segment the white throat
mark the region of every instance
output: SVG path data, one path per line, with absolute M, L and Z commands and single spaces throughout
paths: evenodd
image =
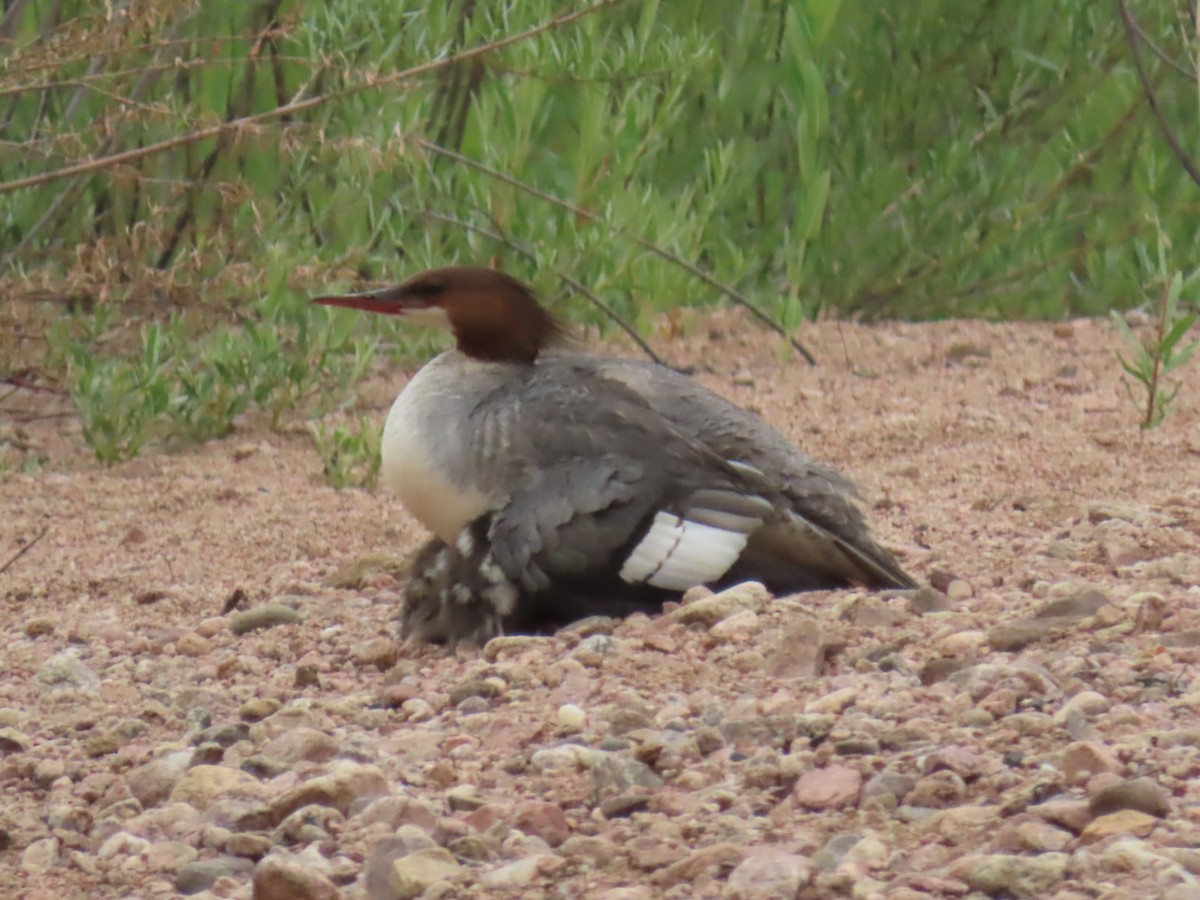
M 464 526 L 491 507 L 488 497 L 472 484 L 465 462 L 465 437 L 461 432 L 466 415 L 457 408 L 473 401 L 456 391 L 453 375 L 446 363 L 454 351 L 442 355 L 418 372 L 395 400 L 388 415 L 381 441 L 381 479 L 387 488 L 397 494 L 409 513 L 445 542 L 453 544 Z

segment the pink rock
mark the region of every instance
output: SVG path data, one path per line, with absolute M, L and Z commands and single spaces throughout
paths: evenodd
M 729 877 L 724 895 L 732 900 L 768 900 L 768 898 L 795 897 L 799 890 L 810 881 L 813 871 L 813 864 L 803 857 L 781 850 L 768 849 L 752 854 L 734 868 Z
M 821 810 L 844 808 L 856 804 L 862 785 L 862 777 L 857 770 L 845 766 L 833 765 L 822 769 L 817 769 L 804 773 L 798 780 L 794 789 L 794 796 L 797 803 L 807 808 Z
M 958 775 L 965 781 L 971 781 L 986 773 L 990 767 L 988 760 L 983 757 L 978 750 L 958 745 L 948 745 L 937 750 L 927 756 L 923 765 L 923 774 L 929 774 L 941 770 L 948 770 Z
M 496 804 L 486 804 L 464 816 L 464 821 L 478 832 L 483 832 L 504 819 L 504 808 Z
M 1058 765 L 1070 783 L 1075 783 L 1086 780 L 1092 776 L 1102 773 L 1118 773 L 1123 768 L 1110 749 L 1099 743 L 1087 741 L 1071 743 L 1062 752 Z
M 570 834 L 570 827 L 562 810 L 558 805 L 546 801 L 536 800 L 528 800 L 517 803 L 511 822 L 513 827 L 529 835 L 539 837 L 552 847 L 558 847 Z

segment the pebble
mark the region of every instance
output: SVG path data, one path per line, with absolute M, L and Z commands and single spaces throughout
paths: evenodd
M 92 692 L 100 686 L 100 678 L 72 651 L 68 650 L 50 657 L 39 667 L 34 677 L 35 684 L 43 695 L 51 697 Z
M 302 807 L 311 805 L 328 806 L 338 810 L 343 816 L 348 815 L 353 804 L 361 799 L 382 796 L 390 792 L 389 782 L 380 769 L 374 765 L 353 763 L 346 761 L 334 761 L 332 773 L 312 778 L 298 785 L 273 802 L 271 811 L 280 821 Z
M 1028 807 L 1029 813 L 1053 824 L 1059 825 L 1075 833 L 1079 833 L 1088 823 L 1092 817 L 1087 801 L 1072 799 L 1053 799 Z
M 401 705 L 401 711 L 405 714 L 406 721 L 415 722 L 413 723 L 426 721 L 430 719 L 435 715 L 435 711 L 429 702 L 422 698 L 415 698 L 404 701 Z
M 267 718 L 277 712 L 281 706 L 280 700 L 272 698 L 253 698 L 239 707 L 238 716 L 243 722 L 257 722 Z
M 1020 823 L 1017 827 L 1017 837 L 1021 848 L 1035 853 L 1058 852 L 1065 850 L 1074 837 L 1069 831 L 1054 826 L 1046 822 L 1033 820 Z
M 546 647 L 548 642 L 547 638 L 522 635 L 504 635 L 490 639 L 483 649 L 484 658 L 490 662 L 495 662 L 501 658 L 521 655 L 526 652 Z
M 993 650 L 1001 652 L 1017 652 L 1037 643 L 1057 638 L 1064 628 L 1072 623 L 1072 619 L 1041 619 L 1018 620 L 994 626 L 986 632 L 989 647 Z
M 384 672 L 395 665 L 401 654 L 401 648 L 398 642 L 389 638 L 377 637 L 355 645 L 351 654 L 355 662 L 363 666 L 373 666 Z
M 939 649 L 948 657 L 955 658 L 971 658 L 978 654 L 988 642 L 987 633 L 977 630 L 967 630 L 947 635 L 940 643 Z
M 709 629 L 709 633 L 715 637 L 725 641 L 734 641 L 746 639 L 758 631 L 760 623 L 760 616 L 752 609 L 743 609 L 716 623 Z
M 838 809 L 857 804 L 862 786 L 862 776 L 857 770 L 844 766 L 832 765 L 822 769 L 811 770 L 800 776 L 793 790 L 793 796 L 796 802 L 803 807 L 816 810 Z
M 211 652 L 213 648 L 211 641 L 196 632 L 190 632 L 180 637 L 176 643 L 176 651 L 181 655 L 194 658 L 204 656 Z
M 813 867 L 810 861 L 801 856 L 781 850 L 766 849 L 753 852 L 737 865 L 729 875 L 722 897 L 731 900 L 771 900 L 784 897 L 795 897 L 812 877 Z
M 550 848 L 559 847 L 570 835 L 570 826 L 561 807 L 551 802 L 539 800 L 527 800 L 519 802 L 514 808 L 510 825 L 524 833 L 543 839 Z
M 225 766 L 209 765 L 198 765 L 187 770 L 171 791 L 169 797 L 172 802 L 185 803 L 201 811 L 207 809 L 217 798 L 234 794 L 256 797 L 265 797 L 265 790 L 257 778 L 243 771 Z
M 1071 743 L 1060 753 L 1058 767 L 1070 783 L 1076 784 L 1085 782 L 1088 778 L 1101 773 L 1116 773 L 1124 769 L 1111 750 L 1101 744 L 1088 741 Z
M 630 793 L 616 796 L 602 801 L 599 808 L 605 819 L 626 818 L 649 807 L 651 797 L 645 793 Z
M 963 579 L 952 579 L 945 589 L 945 593 L 950 600 L 956 602 L 960 602 L 969 598 L 974 595 L 974 588 L 969 582 Z
M 21 854 L 19 867 L 22 871 L 31 875 L 37 875 L 45 872 L 58 864 L 60 860 L 60 851 L 58 839 L 54 836 L 32 841 Z
M 651 769 L 639 760 L 626 756 L 613 753 L 601 753 L 589 759 L 588 763 L 596 790 L 603 794 L 622 792 L 634 787 L 655 788 L 662 786 L 662 779 Z
M 844 688 L 825 695 L 808 703 L 805 708 L 805 713 L 830 714 L 840 714 L 855 704 L 859 697 L 859 691 L 854 688 Z
M 921 772 L 926 775 L 943 770 L 949 771 L 959 776 L 965 781 L 971 781 L 981 776 L 991 768 L 991 761 L 982 755 L 979 749 L 952 744 L 942 747 L 923 757 L 921 764 Z
M 561 864 L 561 859 L 551 854 L 535 854 L 514 861 L 482 874 L 479 878 L 479 885 L 485 889 L 495 891 L 513 891 L 528 887 L 541 873 L 542 867 L 553 867 L 556 863 Z
M 942 770 L 920 778 L 906 797 L 906 802 L 913 806 L 936 809 L 942 809 L 955 806 L 962 802 L 966 792 L 966 787 L 963 779 L 952 771 Z
M 1132 835 L 1138 837 L 1148 837 L 1160 821 L 1156 817 L 1140 811 L 1129 809 L 1124 809 L 1119 811 L 1099 816 L 1089 823 L 1083 830 L 1079 838 L 1081 845 L 1089 845 L 1114 835 Z
M 22 629 L 24 634 L 31 639 L 48 636 L 54 634 L 55 629 L 55 625 L 52 620 L 44 618 L 36 618 L 27 622 Z
M 773 598 L 769 591 L 759 582 L 743 582 L 720 592 L 680 606 L 670 615 L 674 620 L 686 625 L 701 624 L 710 627 L 744 610 L 760 612 L 770 604 Z
M 415 851 L 393 862 L 386 884 L 387 894 L 371 894 L 372 900 L 410 900 L 420 895 L 432 886 L 455 879 L 461 871 L 461 866 L 450 852 L 440 847 Z
M 654 882 L 662 885 L 691 884 L 702 878 L 708 878 L 736 867 L 744 858 L 746 854 L 745 848 L 729 842 L 720 842 L 684 854 L 682 859 L 677 859 L 653 875 Z
M 972 860 L 966 878 L 971 887 L 990 896 L 1007 896 L 1017 898 L 1036 900 L 1049 897 L 1052 890 L 1066 878 L 1069 857 L 1062 853 L 1044 853 L 1033 857 L 1002 854 L 988 855 Z
M 1091 717 L 1099 715 L 1107 711 L 1111 705 L 1111 700 L 1096 691 L 1084 690 L 1068 699 L 1054 716 L 1055 722 L 1060 724 L 1067 721 L 1069 717 L 1076 714 Z
M 265 856 L 274 846 L 272 840 L 265 835 L 253 833 L 237 833 L 229 836 L 224 845 L 226 850 L 230 855 L 257 860 Z
M 253 870 L 253 900 L 336 900 L 341 896 L 338 888 L 319 872 L 279 855 L 269 855 L 261 860 Z
M 148 809 L 157 805 L 167 799 L 187 770 L 192 758 L 191 751 L 174 751 L 147 763 L 131 771 L 127 779 L 130 791 L 144 809 Z
M 241 636 L 257 630 L 261 630 L 300 622 L 302 618 L 299 612 L 290 606 L 282 604 L 266 604 L 237 614 L 230 619 L 230 630 L 236 635 Z
M 600 836 L 572 835 L 564 840 L 558 848 L 558 854 L 567 859 L 582 859 L 588 861 L 592 866 L 597 868 L 605 866 L 616 856 L 617 848 L 612 841 Z
M 557 722 L 560 728 L 568 732 L 577 732 L 583 730 L 587 721 L 587 715 L 583 709 L 576 705 L 567 703 L 559 707 L 557 711 Z
M 1166 792 L 1151 779 L 1144 777 L 1125 781 L 1100 789 L 1089 798 L 1088 805 L 1089 812 L 1094 816 L 1102 816 L 1122 810 L 1134 810 L 1159 818 L 1167 816 L 1170 811 L 1169 797 Z
M 321 730 L 304 726 L 300 726 L 286 731 L 269 741 L 261 750 L 261 755 L 289 767 L 301 761 L 319 763 L 333 759 L 339 751 L 340 745 L 333 737 Z
M 1051 600 L 1041 605 L 1035 613 L 1035 619 L 1080 619 L 1094 615 L 1109 604 L 1108 598 L 1101 592 L 1092 588 L 1086 588 L 1068 596 Z
M 251 860 L 234 856 L 221 856 L 214 858 L 199 860 L 182 865 L 175 873 L 175 885 L 179 893 L 186 895 L 195 894 L 212 888 L 220 878 L 239 879 L 248 875 L 254 870 L 254 864 Z
M 578 768 L 583 762 L 584 748 L 571 744 L 538 749 L 530 756 L 530 764 L 535 771 L 544 773 Z
M 28 735 L 12 727 L 2 727 L 0 731 L 0 752 L 5 754 L 22 753 L 28 750 L 32 742 Z
M 119 831 L 106 839 L 97 850 L 97 858 L 102 860 L 111 858 L 118 855 L 133 856 L 141 854 L 149 845 L 149 841 L 125 831 Z
M 916 781 L 912 776 L 892 770 L 885 770 L 871 777 L 864 786 L 861 795 L 861 802 L 865 805 L 868 801 L 878 798 L 887 798 L 893 807 L 902 801 L 915 785 Z
M 159 871 L 174 871 L 182 866 L 192 862 L 198 857 L 198 851 L 188 844 L 178 841 L 162 841 L 151 844 L 142 850 L 142 854 L 149 869 Z

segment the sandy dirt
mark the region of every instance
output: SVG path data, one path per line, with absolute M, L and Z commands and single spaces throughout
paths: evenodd
M 0 441 L 50 457 L 42 472 L 0 471 L 0 566 L 44 531 L 45 535 L 0 575 L 0 896 L 17 898 L 200 897 L 803 897 L 1200 897 L 1200 362 L 1190 366 L 1166 424 L 1143 434 L 1125 392 L 1110 323 L 814 325 L 802 336 L 823 362 L 816 370 L 781 358 L 778 341 L 730 311 L 692 322 L 688 336 L 657 344 L 709 387 L 760 413 L 809 452 L 855 478 L 877 532 L 911 572 L 934 587 L 915 596 L 828 592 L 771 600 L 749 589 L 669 607 L 662 616 L 587 622 L 548 638 L 501 638 L 482 650 L 411 649 L 396 643 L 392 622 L 404 584 L 399 565 L 423 534 L 387 493 L 327 488 L 308 434 L 240 432 L 224 441 L 102 468 L 90 461 L 71 415 L 28 420 L 57 401 L 19 392 L 0 406 Z M 381 419 L 405 375 L 377 371 L 360 395 Z

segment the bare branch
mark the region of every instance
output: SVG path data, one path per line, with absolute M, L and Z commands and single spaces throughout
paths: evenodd
M 49 533 L 50 528 L 47 526 L 35 537 L 19 550 L 0 567 L 0 574 L 4 573 L 26 553 Z
M 1127 23 L 1127 28 L 1131 25 L 1136 34 L 1155 56 L 1189 81 L 1195 82 L 1200 81 L 1200 72 L 1193 72 L 1171 57 L 1163 50 L 1155 44 L 1136 21 L 1131 18 Z
M 262 112 L 187 133 L 167 140 L 0 184 L 0 194 L 40 185 L 77 175 L 101 170 L 211 138 L 322 106 L 332 100 L 403 82 L 532 38 L 570 23 L 603 9 L 618 4 L 623 0 L 600 0 L 594 3 L 571 12 L 563 13 L 525 31 L 489 42 L 441 59 L 430 61 L 381 78 L 372 78 L 365 82 Z
M 1127 8 L 1123 0 L 1117 0 L 1118 9 L 1124 23 L 1128 42 L 1135 67 L 1149 106 L 1155 118 L 1164 139 L 1184 169 L 1196 184 L 1200 187 L 1200 170 L 1183 147 L 1167 121 L 1158 101 L 1153 84 L 1144 66 L 1139 48 L 1138 33 L 1140 29 Z
M 685 270 L 747 310 L 754 316 L 788 341 L 791 346 L 812 366 L 816 366 L 817 362 L 810 352 L 782 326 L 761 310 L 742 294 L 717 280 L 687 260 L 635 234 L 618 229 L 618 233 L 623 234 L 644 249 Z M 592 212 L 546 192 L 485 164 L 421 138 L 414 141 L 429 152 L 446 157 L 483 173 L 590 221 L 597 221 L 600 217 Z

